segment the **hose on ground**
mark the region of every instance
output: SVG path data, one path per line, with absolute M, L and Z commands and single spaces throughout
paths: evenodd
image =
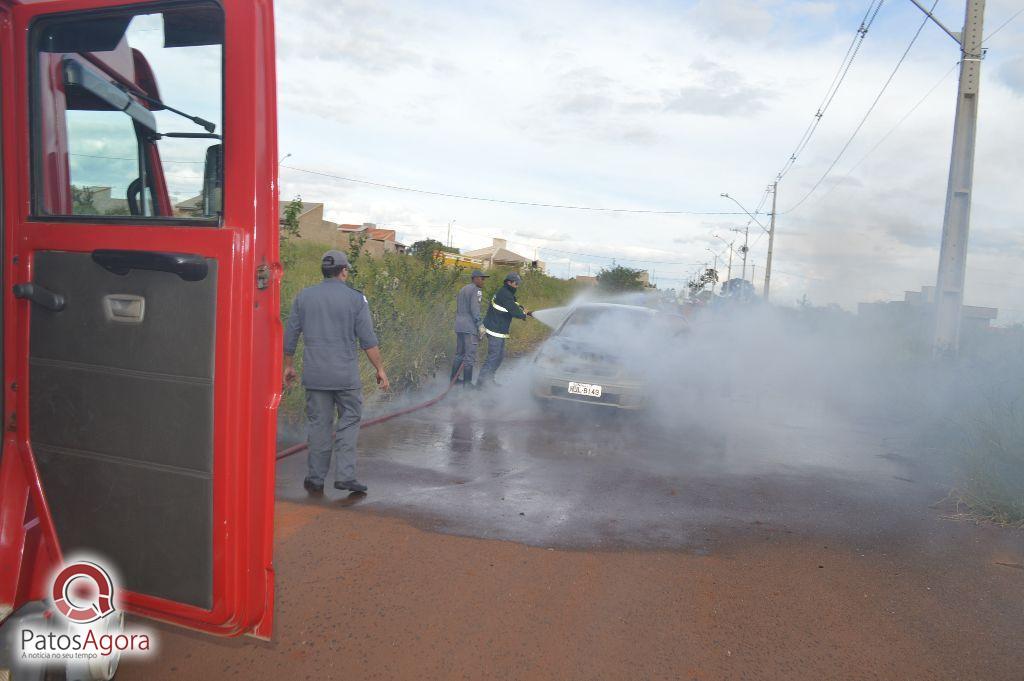
M 398 417 L 430 407 L 444 399 L 461 376 L 466 361 L 462 361 L 445 390 L 435 397 L 427 401 L 361 422 L 360 429 L 371 427 Z M 281 460 L 308 449 L 308 443 L 298 443 L 278 452 L 275 458 Z

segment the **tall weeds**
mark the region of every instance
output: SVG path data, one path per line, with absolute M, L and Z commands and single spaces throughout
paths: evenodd
M 405 255 L 387 254 L 381 258 L 367 257 L 357 243 L 349 252 L 353 274 L 349 283 L 367 296 L 393 394 L 417 388 L 438 373 L 447 375 L 454 347 L 455 296 L 460 287 L 468 283 L 468 275 L 463 271 Z M 302 241 L 288 241 L 282 245 L 282 260 L 286 268 L 282 285 L 282 321 L 287 320 L 293 300 L 300 290 L 321 281 L 320 257 L 330 246 Z M 532 310 L 569 303 L 575 289 L 572 282 L 556 279 L 535 271 L 524 272 L 519 298 L 524 306 Z M 549 329 L 537 321 L 515 321 L 509 346 L 510 355 L 526 352 L 546 337 Z M 302 388 L 296 387 L 286 391 L 281 410 L 284 418 L 294 421 L 301 419 L 304 400 Z M 501 286 L 506 270 L 492 271 L 484 292 L 484 310 L 494 291 Z M 361 374 L 365 392 L 370 395 L 376 392 L 373 369 L 363 357 L 361 361 Z M 301 372 L 301 345 L 296 357 L 296 366 Z

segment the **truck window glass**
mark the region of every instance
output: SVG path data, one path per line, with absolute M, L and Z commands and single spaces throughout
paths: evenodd
M 108 111 L 67 110 L 66 115 L 69 172 L 73 215 L 130 215 L 126 198 L 129 187 L 138 175 L 138 144 L 132 121 L 121 112 Z
M 173 4 L 159 12 L 148 6 L 146 13 L 116 12 L 82 12 L 48 19 L 33 26 L 32 38 L 34 67 L 32 96 L 33 170 L 33 214 L 37 217 L 73 217 L 93 222 L 170 220 L 209 225 L 219 224 L 223 202 L 222 124 L 223 118 L 222 74 L 223 12 L 213 3 L 189 5 Z

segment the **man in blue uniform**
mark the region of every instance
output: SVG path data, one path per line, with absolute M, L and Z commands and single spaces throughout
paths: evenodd
M 362 388 L 359 373 L 358 350 L 362 349 L 375 368 L 377 384 L 383 390 L 389 390 L 389 381 L 384 369 L 367 301 L 364 295 L 348 285 L 349 263 L 345 253 L 331 249 L 323 256 L 321 266 L 324 282 L 300 291 L 293 304 L 286 326 L 284 344 L 285 362 L 284 379 L 286 384 L 292 384 L 297 376 L 293 359 L 300 335 L 304 336 L 305 345 L 302 381 L 306 391 L 306 411 L 308 423 L 308 474 L 304 481 L 305 488 L 312 493 L 322 493 L 333 451 L 336 456 L 336 489 L 365 492 L 367 487 L 355 479 L 356 447 L 362 408 Z
M 488 276 L 479 270 L 474 270 L 471 275 L 471 283 L 461 288 L 457 295 L 457 306 L 455 322 L 456 342 L 456 349 L 453 359 L 451 378 L 453 381 L 460 366 L 462 366 L 462 380 L 464 386 L 471 388 L 478 343 L 483 332 L 480 310 L 482 299 L 482 289 Z
M 502 362 L 506 340 L 511 336 L 509 334 L 512 318 L 524 319 L 532 315 L 532 311 L 524 309 L 516 300 L 516 291 L 522 280 L 518 273 L 512 271 L 505 278 L 503 287 L 496 292 L 484 320 L 484 330 L 488 340 L 487 358 L 480 374 L 479 383 L 494 382 L 494 375 Z

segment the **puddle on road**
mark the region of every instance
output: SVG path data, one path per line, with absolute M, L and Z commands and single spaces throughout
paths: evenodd
M 426 527 L 452 533 L 512 540 L 540 546 L 684 548 L 706 552 L 716 532 L 770 528 L 875 534 L 899 530 L 901 524 L 922 522 L 916 510 L 928 504 L 909 501 L 907 480 L 914 480 L 907 461 L 887 456 L 886 433 L 844 423 L 823 412 L 806 411 L 795 421 L 791 412 L 746 419 L 736 411 L 736 425 L 726 430 L 703 428 L 698 420 L 667 427 L 649 422 L 642 415 L 543 408 L 507 387 L 501 394 L 455 392 L 441 404 L 361 432 L 359 475 L 370 487 L 369 496 L 353 501 L 329 488 L 323 499 L 308 499 L 301 487 L 306 455 L 300 454 L 278 465 L 278 498 L 307 503 L 327 503 L 339 510 L 395 514 Z M 880 508 L 901 507 L 907 517 L 902 522 L 880 513 Z

